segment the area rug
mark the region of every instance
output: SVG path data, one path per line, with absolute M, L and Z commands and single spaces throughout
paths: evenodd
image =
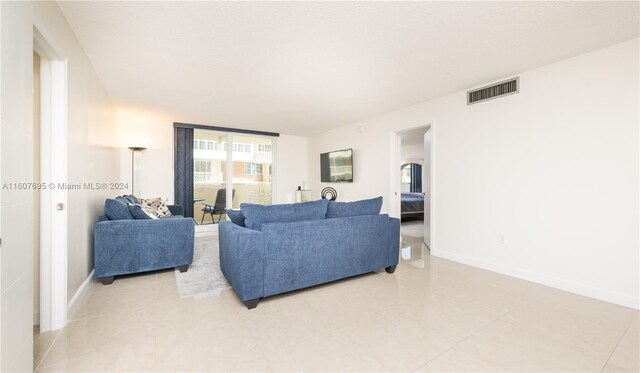
M 414 237 L 424 237 L 424 220 L 410 220 L 401 223 L 401 235 L 409 236 Z
M 218 241 L 218 235 L 196 235 L 195 240 L 194 259 L 187 272 L 182 273 L 176 269 L 175 272 L 178 290 L 181 297 L 190 296 L 199 297 L 206 297 L 218 295 L 222 290 L 230 287 L 220 268 Z

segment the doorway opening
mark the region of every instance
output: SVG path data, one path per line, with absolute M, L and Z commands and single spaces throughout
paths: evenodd
M 391 135 L 391 161 L 390 165 L 391 215 L 401 218 L 401 236 L 402 240 L 401 251 L 402 260 L 411 264 L 419 266 L 424 263 L 423 256 L 427 255 L 432 241 L 432 228 L 431 224 L 432 214 L 432 124 L 394 131 Z

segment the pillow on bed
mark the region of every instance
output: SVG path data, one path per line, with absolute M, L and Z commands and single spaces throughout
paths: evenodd
M 377 215 L 380 213 L 383 201 L 383 197 L 381 196 L 376 198 L 351 202 L 340 202 L 330 201 L 327 210 L 326 218 L 332 218 L 367 215 Z

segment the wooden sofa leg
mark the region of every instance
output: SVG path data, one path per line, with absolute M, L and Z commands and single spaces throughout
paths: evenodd
M 393 265 L 393 266 L 386 267 L 385 270 L 386 272 L 390 274 L 394 273 L 395 270 L 397 265 Z
M 187 271 L 189 267 L 189 265 L 182 265 L 177 267 L 181 273 L 187 272 Z
M 249 309 L 253 309 L 257 307 L 258 303 L 260 298 L 256 298 L 244 302 L 244 303 L 248 310 Z
M 114 280 L 114 276 L 110 276 L 108 277 L 104 277 L 99 279 L 102 283 L 104 285 L 110 285 L 112 284 Z

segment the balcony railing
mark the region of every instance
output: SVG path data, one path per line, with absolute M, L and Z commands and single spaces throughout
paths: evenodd
M 218 183 L 223 181 L 223 174 L 220 172 L 194 172 L 194 183 Z
M 257 161 L 270 162 L 272 158 L 272 152 L 265 152 L 256 151 L 252 152 L 253 157 L 252 157 L 254 161 Z

